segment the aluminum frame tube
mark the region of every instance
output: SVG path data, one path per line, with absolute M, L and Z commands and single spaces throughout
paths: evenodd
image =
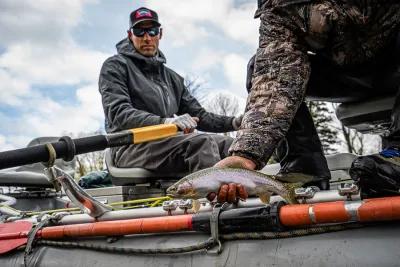
M 95 219 L 87 214 L 73 214 L 65 216 L 57 223 L 61 225 L 84 223 L 88 223 L 96 221 L 108 221 L 129 219 L 142 218 L 156 217 L 172 215 L 181 215 L 186 214 L 184 210 L 178 208 L 170 212 L 166 211 L 161 207 L 153 207 L 149 208 L 140 208 L 128 210 L 110 211 Z M 347 200 L 347 196 L 340 196 L 337 190 L 329 190 L 323 191 L 316 192 L 313 198 L 303 200 L 308 204 L 323 202 L 329 202 L 343 200 Z M 245 208 L 265 206 L 258 198 L 250 198 L 245 201 L 241 201 L 236 205 L 232 205 L 228 208 Z M 198 212 L 208 212 L 212 210 L 212 206 L 206 201 L 200 208 Z M 279 196 L 271 196 L 271 202 L 282 201 L 283 199 Z M 36 217 L 22 219 L 36 223 Z M 351 200 L 360 200 L 360 195 L 353 195 Z M 190 209 L 186 213 L 191 214 L 195 212 Z

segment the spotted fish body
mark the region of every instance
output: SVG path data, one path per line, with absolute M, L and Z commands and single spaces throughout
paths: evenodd
M 294 197 L 292 188 L 276 180 L 271 176 L 258 172 L 249 170 L 233 168 L 221 168 L 211 167 L 191 174 L 183 178 L 167 189 L 167 194 L 177 198 L 191 198 L 196 199 L 205 197 L 211 192 L 218 192 L 221 185 L 231 183 L 242 184 L 245 188 L 249 196 L 258 196 L 264 202 L 269 202 L 269 196 L 273 193 L 279 195 L 286 200 L 289 204 L 297 203 Z

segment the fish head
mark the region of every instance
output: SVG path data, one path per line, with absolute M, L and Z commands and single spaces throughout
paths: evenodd
M 183 178 L 171 186 L 166 190 L 167 195 L 172 197 L 175 198 L 183 198 L 183 199 L 187 198 L 191 198 L 195 199 L 198 198 L 196 191 L 193 186 L 192 182 L 190 180 Z

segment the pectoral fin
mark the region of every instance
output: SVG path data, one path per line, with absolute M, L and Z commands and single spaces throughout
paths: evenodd
M 265 193 L 261 193 L 258 195 L 262 203 L 267 204 L 269 204 L 270 200 L 271 194 L 270 192 L 263 192 Z
M 200 210 L 201 204 L 199 200 L 195 199 L 194 201 L 193 199 L 192 205 L 192 209 L 194 212 L 195 213 L 196 213 Z

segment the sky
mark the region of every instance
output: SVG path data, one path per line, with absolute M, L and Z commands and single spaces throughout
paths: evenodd
M 201 82 L 208 95 L 224 92 L 237 96 L 242 108 L 246 99 L 245 79 L 247 62 L 255 52 L 258 45 L 258 33 L 259 21 L 253 18 L 257 1 L 251 0 L 121 0 L 114 1 L 100 0 L 18 0 L 0 0 L 0 151 L 24 147 L 35 137 L 90 133 L 104 128 L 104 116 L 97 84 L 100 69 L 105 59 L 116 53 L 115 44 L 126 36 L 130 12 L 142 6 L 148 7 L 158 12 L 163 29 L 163 37 L 160 43 L 160 48 L 166 56 L 168 66 L 183 76 L 194 78 Z

